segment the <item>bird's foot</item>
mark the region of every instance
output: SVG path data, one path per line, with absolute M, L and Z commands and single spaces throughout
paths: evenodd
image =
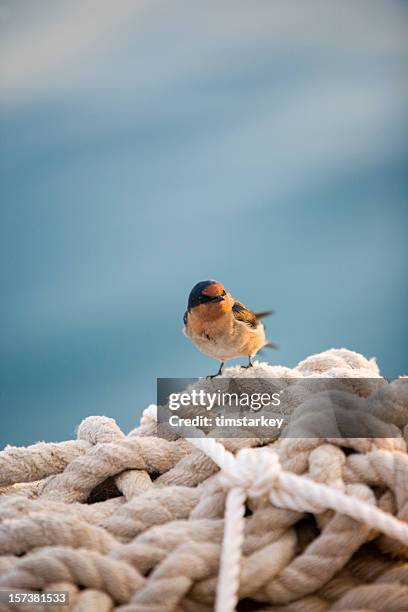
M 208 380 L 211 380 L 216 377 L 221 375 L 223 370 L 224 362 L 222 362 L 218 371 L 216 374 L 206 376 L 207 381 Z
M 241 368 L 244 369 L 248 369 L 254 367 L 252 363 L 251 364 L 243 365 L 241 365 Z

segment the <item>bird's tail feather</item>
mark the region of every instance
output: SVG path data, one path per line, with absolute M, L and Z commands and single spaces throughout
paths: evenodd
M 255 313 L 254 313 L 257 320 L 259 320 L 271 315 L 274 314 L 274 311 L 272 310 L 268 311 L 263 311 Z
M 262 348 L 262 349 L 267 348 L 273 349 L 275 350 L 279 348 L 278 344 L 274 343 L 275 342 L 268 341 Z

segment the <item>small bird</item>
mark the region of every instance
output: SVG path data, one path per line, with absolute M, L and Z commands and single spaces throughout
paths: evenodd
M 264 324 L 259 320 L 273 313 L 273 311 L 254 313 L 234 298 L 225 289 L 222 283 L 212 280 L 198 282 L 192 289 L 188 299 L 188 306 L 183 318 L 184 326 L 183 332 L 189 338 L 200 351 L 218 360 L 220 364 L 218 372 L 206 378 L 213 378 L 221 374 L 225 361 L 242 356 L 247 356 L 250 362 L 242 368 L 253 368 L 253 359 L 257 352 L 264 347 L 277 348 L 276 345 L 266 339 Z

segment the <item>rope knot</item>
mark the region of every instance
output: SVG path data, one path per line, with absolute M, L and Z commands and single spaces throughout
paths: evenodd
M 225 485 L 229 487 L 239 487 L 245 490 L 250 497 L 258 497 L 269 493 L 274 486 L 276 486 L 281 471 L 281 467 L 278 456 L 276 453 L 266 449 L 257 449 L 243 448 L 236 455 L 233 469 L 222 472 L 222 480 Z

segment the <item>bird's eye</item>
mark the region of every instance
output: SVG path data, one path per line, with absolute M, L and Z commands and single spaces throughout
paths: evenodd
M 199 298 L 199 302 L 202 303 L 206 303 L 210 302 L 212 298 L 209 296 L 204 295 L 200 295 Z
M 224 296 L 226 295 L 226 291 L 224 289 L 221 295 Z

